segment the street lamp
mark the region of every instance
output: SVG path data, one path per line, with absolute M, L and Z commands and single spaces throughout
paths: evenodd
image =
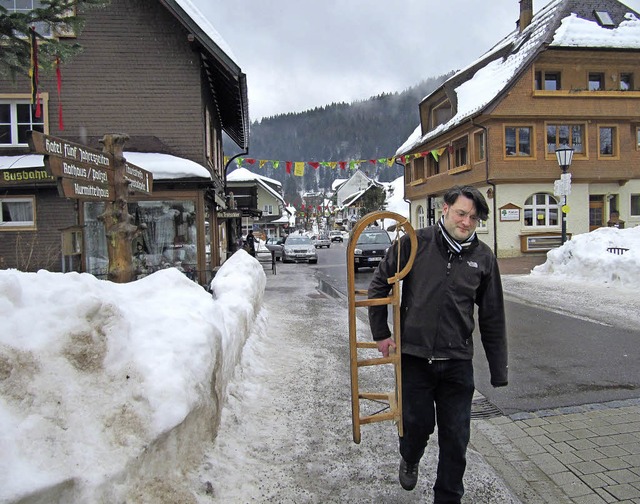
M 562 171 L 561 182 L 561 189 L 562 203 L 561 207 L 562 215 L 562 244 L 566 243 L 566 211 L 568 210 L 567 203 L 567 196 L 570 191 L 570 174 L 566 173 L 572 162 L 574 149 L 566 145 L 556 148 L 556 157 L 559 165 Z

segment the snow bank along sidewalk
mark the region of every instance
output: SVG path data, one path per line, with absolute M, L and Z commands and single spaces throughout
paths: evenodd
M 194 498 L 183 489 L 184 471 L 201 460 L 204 441 L 214 438 L 229 379 L 235 368 L 246 340 L 257 332 L 264 332 L 265 318 L 261 310 L 265 276 L 260 265 L 245 253 L 235 255 L 223 265 L 212 284 L 213 296 L 175 269 L 163 270 L 126 286 L 98 280 L 90 274 L 0 271 L 0 455 L 0 502 L 15 502 L 25 498 L 30 502 L 168 502 L 188 502 Z

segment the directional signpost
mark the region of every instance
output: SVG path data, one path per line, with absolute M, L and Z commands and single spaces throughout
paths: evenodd
M 105 135 L 103 139 L 104 152 L 35 131 L 30 131 L 28 141 L 32 151 L 45 156 L 44 161 L 46 172 L 57 179 L 59 191 L 62 196 L 86 201 L 102 201 L 106 203 L 106 210 L 102 217 L 108 239 L 107 244 L 109 256 L 109 280 L 122 283 L 132 280 L 133 274 L 131 251 L 131 242 L 141 232 L 133 223 L 127 209 L 127 196 L 131 193 L 152 194 L 153 178 L 150 172 L 126 161 L 122 154 L 124 144 L 129 138 L 125 135 Z

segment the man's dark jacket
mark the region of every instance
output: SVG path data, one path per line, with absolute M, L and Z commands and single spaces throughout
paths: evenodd
M 478 305 L 478 319 L 481 338 L 490 368 L 491 382 L 494 386 L 502 386 L 508 383 L 507 362 L 507 344 L 502 286 L 496 257 L 488 246 L 476 238 L 469 247 L 458 254 L 451 254 L 437 226 L 416 230 L 418 249 L 412 269 L 402 282 L 401 321 L 401 352 L 428 359 L 444 358 L 470 360 L 473 356 L 474 303 Z M 407 262 L 410 254 L 410 240 L 404 235 L 400 241 L 400 268 L 396 267 L 398 256 L 396 242 L 376 270 L 368 290 L 368 298 L 386 297 L 391 291 L 386 279 L 395 275 Z M 391 336 L 387 320 L 387 305 L 369 307 L 369 319 L 374 341 L 380 341 Z

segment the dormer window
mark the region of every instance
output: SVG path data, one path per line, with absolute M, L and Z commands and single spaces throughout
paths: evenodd
M 613 21 L 610 15 L 607 11 L 594 11 L 594 14 L 600 26 L 607 28 L 611 28 L 615 27 L 615 23 Z
M 452 112 L 451 105 L 447 100 L 433 107 L 432 112 L 432 129 L 442 124 L 444 124 L 450 120 L 452 116 Z

